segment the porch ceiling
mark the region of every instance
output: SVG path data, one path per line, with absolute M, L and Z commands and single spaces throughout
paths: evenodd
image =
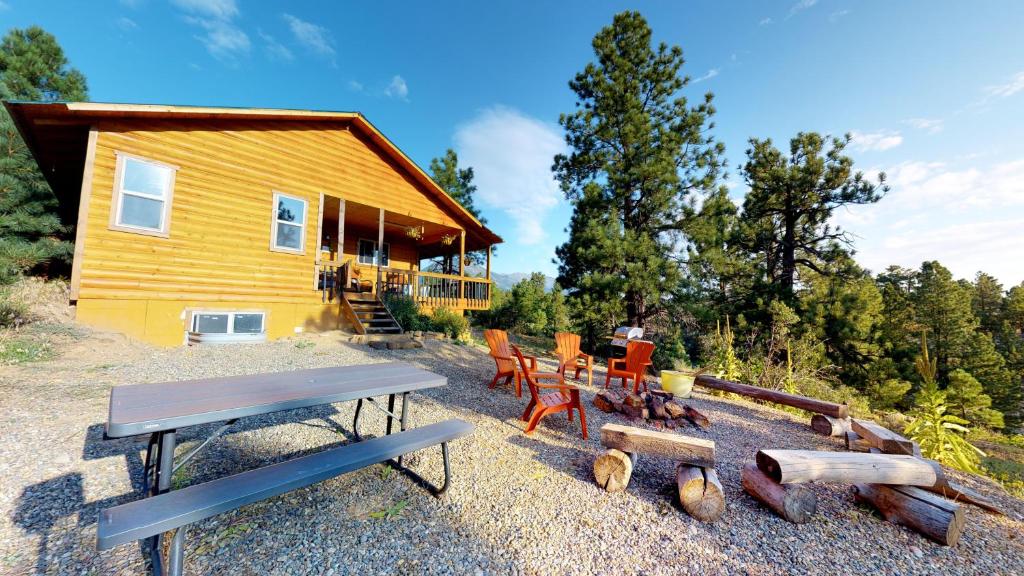
M 458 252 L 459 246 L 457 239 L 453 245 L 441 245 L 441 238 L 446 235 L 459 234 L 460 228 L 444 225 L 415 218 L 406 214 L 385 211 L 385 235 L 392 235 L 399 234 L 404 236 L 406 228 L 415 226 L 423 228 L 423 237 L 419 243 L 421 256 L 429 257 Z M 354 224 L 364 228 L 376 229 L 379 221 L 379 208 L 353 202 L 346 202 L 345 211 L 346 225 Z M 467 231 L 466 244 L 466 252 L 485 249 L 488 245 L 485 239 Z

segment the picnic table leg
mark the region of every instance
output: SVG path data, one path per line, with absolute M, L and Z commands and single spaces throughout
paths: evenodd
M 386 434 L 390 435 L 392 431 L 393 416 L 395 407 L 395 394 L 389 394 L 388 407 Z
M 158 450 L 155 473 L 156 479 L 155 494 L 161 494 L 170 491 L 174 464 L 174 452 L 176 444 L 176 431 L 172 430 L 160 432 L 157 441 Z M 162 551 L 163 534 L 150 539 L 150 553 L 154 576 L 161 576 L 165 572 L 163 564 Z M 172 558 L 178 557 L 179 563 L 176 571 L 173 562 L 167 568 L 167 572 L 173 576 L 180 575 L 181 571 L 180 558 L 183 553 L 183 532 L 179 531 L 172 542 L 170 553 Z M 177 536 L 180 532 L 182 537 Z
M 407 424 L 408 396 L 409 392 L 403 392 L 402 395 L 401 411 L 400 420 L 400 431 L 403 432 L 406 430 Z M 399 456 L 398 461 L 398 465 L 402 467 L 402 456 Z M 391 411 L 393 412 L 393 408 Z
M 353 423 L 353 433 L 357 441 L 361 441 L 362 439 L 359 433 L 358 428 L 358 422 L 363 402 L 363 399 L 359 398 L 357 401 Z

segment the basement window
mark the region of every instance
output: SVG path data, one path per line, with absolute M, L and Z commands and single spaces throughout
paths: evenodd
M 169 218 L 176 167 L 150 160 L 128 155 L 118 152 L 117 157 L 113 208 L 110 225 L 112 229 L 143 234 L 167 237 L 169 232 Z
M 192 313 L 191 324 L 189 334 L 189 343 L 219 343 L 260 342 L 265 341 L 265 312 L 205 311 L 197 311 Z

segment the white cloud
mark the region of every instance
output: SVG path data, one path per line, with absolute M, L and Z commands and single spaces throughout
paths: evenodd
M 399 75 L 395 75 L 385 90 L 385 96 L 402 100 L 407 100 L 409 90 L 406 81 Z
M 695 84 L 702 82 L 718 76 L 720 72 L 720 68 L 713 68 L 703 75 L 691 81 Z
M 480 201 L 483 206 L 504 212 L 515 222 L 517 229 L 517 240 L 520 244 L 537 245 L 547 237 L 543 223 L 547 213 L 558 205 L 563 195 L 551 171 L 553 156 L 565 151 L 565 145 L 557 129 L 539 120 L 503 106 L 496 106 L 482 111 L 471 121 L 457 128 L 453 141 L 462 163 L 473 168 Z
M 910 209 L 915 206 L 932 204 L 954 214 L 962 214 L 965 210 L 981 208 L 993 208 L 1006 209 L 1013 206 L 1024 206 L 1024 159 L 994 165 L 985 171 L 974 167 L 958 170 L 950 169 L 943 163 L 908 162 L 898 165 L 889 173 L 893 199 L 897 200 L 901 209 Z
M 127 32 L 138 28 L 137 23 L 131 19 L 126 17 L 119 17 L 115 22 L 116 26 L 123 31 Z
M 828 19 L 830 23 L 834 23 L 838 21 L 851 12 L 851 11 L 847 9 L 842 9 L 844 10 L 839 10 L 834 12 L 829 15 Z
M 248 53 L 251 45 L 248 35 L 232 21 L 240 14 L 235 0 L 172 0 L 173 4 L 187 13 L 186 22 L 203 29 L 206 33 L 197 37 L 213 57 L 224 62 L 233 63 L 237 57 Z
M 235 17 L 239 14 L 239 10 L 235 0 L 172 0 L 173 4 L 185 11 L 200 16 L 221 20 L 229 20 Z M 133 0 L 129 3 L 135 3 Z
M 898 146 L 903 143 L 903 138 L 899 132 L 886 130 L 873 132 L 861 132 L 856 130 L 851 131 L 852 143 L 852 147 L 856 150 L 864 152 L 871 151 L 884 151 Z
M 364 86 L 361 82 L 354 80 L 350 80 L 347 84 L 350 91 L 357 92 L 361 92 L 364 90 Z
M 333 39 L 329 31 L 323 27 L 300 19 L 290 14 L 285 13 L 282 16 L 287 23 L 296 41 L 312 51 L 320 55 L 332 57 L 336 54 L 333 45 Z
M 788 17 L 791 17 L 802 11 L 809 9 L 817 4 L 817 0 L 799 0 L 791 6 Z
M 290 61 L 295 58 L 291 51 L 272 36 L 258 29 L 258 34 L 263 41 L 265 50 L 269 58 L 276 61 Z
M 903 121 L 904 123 L 917 129 L 925 131 L 931 134 L 937 133 L 942 131 L 944 127 L 944 120 L 937 118 L 911 118 Z
M 1024 71 L 1021 71 L 1016 74 L 1008 81 L 1002 84 L 987 87 L 985 91 L 990 96 L 998 98 L 1004 98 L 1012 96 L 1024 90 Z
M 764 26 L 773 24 L 774 22 L 773 18 L 769 17 L 766 17 L 759 21 L 758 25 L 760 26 Z

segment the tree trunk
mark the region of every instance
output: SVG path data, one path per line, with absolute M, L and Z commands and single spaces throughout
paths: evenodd
M 837 404 L 806 397 L 760 387 L 737 383 L 712 377 L 707 375 L 700 375 L 695 379 L 695 384 L 707 388 L 721 390 L 776 403 L 791 406 L 812 412 L 826 415 L 836 418 L 848 418 L 849 407 L 844 404 Z
M 796 216 L 792 215 L 793 207 L 787 193 L 785 221 L 784 223 L 785 227 L 782 245 L 782 270 L 780 280 L 780 284 L 787 302 L 792 298 L 795 279 L 796 266 L 795 241 Z
M 810 520 L 816 512 L 817 504 L 817 498 L 815 493 L 807 487 L 800 485 L 780 485 L 765 474 L 754 464 L 748 464 L 741 470 L 741 484 L 746 492 L 763 503 L 783 518 L 794 523 L 804 523 Z
M 636 454 L 623 452 L 616 449 L 609 449 L 596 458 L 594 464 L 594 474 L 597 484 L 609 492 L 624 491 L 628 485 L 633 470 L 636 464 Z
M 615 448 L 624 452 L 648 454 L 698 466 L 713 467 L 715 459 L 715 445 L 714 441 L 691 437 L 671 432 L 662 432 L 615 424 L 605 424 L 600 430 L 601 444 L 607 448 Z
M 871 447 L 870 443 L 861 437 L 856 433 L 851 430 L 845 433 L 846 444 L 847 450 L 857 452 L 868 452 Z
M 821 482 L 850 484 L 859 483 L 871 483 L 899 485 L 934 486 L 939 475 L 929 462 L 912 456 L 884 454 L 862 454 L 850 452 L 836 452 L 797 450 L 760 450 L 756 456 L 757 465 L 767 475 L 780 484 L 801 483 L 814 481 Z
M 877 509 L 888 521 L 906 526 L 943 545 L 951 546 L 957 543 L 964 526 L 964 516 L 960 506 L 918 488 L 907 486 L 888 486 L 873 484 L 858 484 L 853 487 L 856 500 L 869 503 Z
M 702 468 L 681 463 L 677 468 L 677 486 L 680 502 L 683 507 L 692 517 L 705 522 L 713 522 L 721 516 L 725 509 L 724 491 L 715 471 L 713 468 Z
M 872 421 L 854 419 L 851 424 L 851 429 L 861 437 L 868 441 L 872 445 L 887 454 L 900 454 L 915 455 L 919 454 L 919 448 L 915 448 L 915 443 L 908 439 Z

